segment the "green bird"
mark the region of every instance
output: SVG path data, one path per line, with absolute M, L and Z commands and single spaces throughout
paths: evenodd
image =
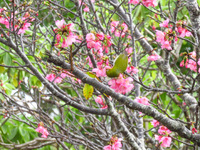
M 126 52 L 121 54 L 115 59 L 115 60 L 113 68 L 110 69 L 106 71 L 107 76 L 112 78 L 114 77 L 118 77 L 120 73 L 123 73 L 126 69 L 128 65 L 128 56 Z

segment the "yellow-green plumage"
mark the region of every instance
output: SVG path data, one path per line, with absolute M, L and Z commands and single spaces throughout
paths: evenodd
M 113 68 L 110 69 L 106 71 L 107 76 L 110 77 L 118 77 L 120 73 L 123 73 L 126 69 L 128 65 L 128 58 L 127 54 L 123 54 L 125 53 L 121 54 L 120 54 L 115 61 L 114 64 Z

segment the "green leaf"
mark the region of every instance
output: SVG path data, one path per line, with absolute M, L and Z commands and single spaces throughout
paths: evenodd
M 18 129 L 19 128 L 15 127 L 11 129 L 11 132 L 8 137 L 9 139 L 10 140 L 11 140 L 16 136 Z
M 97 77 L 94 73 L 90 72 L 85 73 L 92 78 L 97 78 Z
M 5 53 L 4 57 L 3 55 L 3 60 L 4 64 L 9 65 L 13 64 L 12 63 L 12 59 L 10 55 L 11 54 Z
M 1 128 L 3 132 L 3 134 L 6 134 L 7 132 L 8 126 L 7 125 L 3 125 Z
M 94 91 L 93 86 L 89 85 L 90 84 L 85 84 L 83 89 L 83 93 L 84 97 L 88 100 L 92 95 L 93 91 Z
M 1 66 L 0 67 L 0 73 L 3 73 L 5 70 L 5 68 Z
M 30 136 L 28 132 L 27 131 L 26 126 L 25 128 L 24 124 L 21 124 L 19 127 L 19 131 L 22 137 L 25 137 L 23 138 L 26 143 L 30 138 Z
M 97 75 L 91 72 L 87 72 L 86 74 L 92 78 L 96 78 L 97 80 L 101 82 L 101 80 L 96 76 Z
M 13 82 L 12 82 L 15 87 L 19 86 L 18 85 L 18 80 L 17 79 L 13 79 Z

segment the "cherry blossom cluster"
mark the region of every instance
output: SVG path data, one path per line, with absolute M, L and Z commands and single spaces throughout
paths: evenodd
M 60 74 L 60 76 L 55 75 L 57 74 L 50 73 L 52 74 L 47 74 L 45 78 L 51 82 L 57 83 L 61 83 L 64 78 L 69 77 L 71 78 L 73 82 L 81 84 L 81 80 L 76 78 L 72 77 L 73 75 L 70 73 L 66 71 L 64 71 L 64 72 Z
M 103 50 L 106 52 L 104 53 L 108 53 L 108 48 L 112 45 L 111 38 L 109 35 L 106 35 L 102 33 L 98 33 L 90 32 L 92 33 L 88 33 L 86 36 L 87 47 L 92 50 L 92 51 L 94 58 L 98 61 L 97 64 L 97 68 L 95 68 L 91 71 L 95 72 L 97 77 L 106 77 L 106 70 L 111 69 L 111 67 L 109 64 L 109 57 L 108 57 L 103 54 Z M 118 78 L 112 79 L 107 83 L 117 92 L 124 94 L 130 91 L 131 91 L 134 86 L 130 82 L 134 81 L 130 78 L 128 78 L 124 79 L 123 75 L 120 75 Z M 116 36 L 120 36 L 124 37 L 126 32 L 128 31 L 128 28 L 126 24 L 124 22 L 121 26 L 122 29 L 120 30 L 116 30 L 116 28 L 119 24 L 119 21 L 113 21 L 111 24 L 111 32 L 114 32 Z M 127 69 L 127 72 L 131 74 L 136 74 L 138 71 L 138 69 L 133 66 L 129 66 Z M 89 57 L 88 57 L 85 59 L 89 62 L 89 66 L 93 68 L 92 62 L 91 61 Z M 132 53 L 132 48 L 131 47 L 129 48 L 125 48 L 129 55 L 130 54 Z
M 66 23 L 63 19 L 61 20 L 57 20 L 55 23 L 57 27 L 55 30 L 54 30 L 57 35 L 56 36 L 56 41 L 55 46 L 59 48 L 65 48 L 71 45 L 75 42 L 77 42 L 78 36 L 75 34 L 74 25 L 73 23 L 67 24 Z
M 118 21 L 112 21 L 111 24 L 111 32 L 115 34 L 114 35 L 117 37 L 122 37 L 123 39 L 126 35 L 127 32 L 128 34 L 128 26 L 124 23 L 120 24 L 120 22 Z M 128 36 L 129 38 L 131 37 L 129 36 Z
M 187 57 L 186 55 L 182 61 L 181 60 L 180 67 L 184 67 L 184 65 L 187 69 L 188 68 L 193 71 L 197 72 L 197 64 L 200 65 L 200 58 L 196 64 L 196 52 L 194 51 L 189 53 L 189 59 L 188 56 Z M 198 71 L 200 74 L 200 67 Z M 183 60 L 186 59 L 186 61 Z
M 114 78 L 109 81 L 108 83 L 112 89 L 113 89 L 117 92 L 123 94 L 125 94 L 129 92 L 133 89 L 134 85 L 131 83 L 133 80 L 133 79 L 129 77 L 125 79 L 124 78 L 122 74 L 120 74 L 118 78 Z
M 148 56 L 147 60 L 150 61 L 155 61 L 161 58 L 162 57 L 155 53 L 151 54 L 153 55 Z
M 14 31 L 16 31 L 18 35 L 19 34 L 24 34 L 26 30 L 29 30 L 29 28 L 31 25 L 30 21 L 31 22 L 35 20 L 33 17 L 30 17 L 30 13 L 28 12 L 27 12 L 22 16 L 24 17 L 16 18 L 15 14 L 17 14 L 17 13 L 16 11 L 13 15 L 12 13 L 10 18 L 9 15 L 6 11 L 6 8 L 1 8 L 0 11 L 0 23 L 5 25 L 6 27 L 7 28 L 11 30 L 12 32 L 13 30 L 13 25 L 14 27 Z M 12 21 L 15 20 L 15 22 Z
M 157 0 L 141 0 L 141 2 L 144 6 L 148 7 L 152 6 L 150 7 L 153 7 L 157 6 Z M 135 5 L 140 3 L 140 0 L 130 0 L 129 2 L 130 4 L 134 4 Z
M 175 34 L 172 29 L 172 25 L 169 25 L 169 18 L 165 20 L 160 24 L 160 27 L 165 28 L 165 31 L 163 32 L 159 30 L 156 30 L 156 41 L 160 43 L 161 44 L 161 48 L 163 49 L 172 50 L 171 43 L 174 37 L 176 43 L 178 39 L 177 36 L 175 36 L 177 35 L 183 38 L 183 37 L 187 36 L 188 37 L 192 35 L 191 32 L 184 28 L 184 26 L 185 22 L 181 21 L 178 21 L 176 24 L 176 35 Z
M 106 109 L 108 107 L 105 103 L 104 100 L 103 100 L 101 95 L 99 95 L 95 100 L 95 102 L 101 105 L 102 105 L 101 109 Z
M 112 89 L 113 89 L 117 92 L 123 94 L 125 94 L 131 91 L 132 90 L 134 86 L 131 82 L 133 81 L 133 79 L 129 77 L 128 78 L 124 78 L 122 74 L 120 74 L 118 78 L 114 78 L 109 81 L 108 83 Z M 112 69 L 110 68 L 112 67 L 108 66 L 108 60 L 103 60 L 97 63 L 97 68 L 95 68 L 91 71 L 95 72 L 97 77 L 105 77 L 107 76 L 106 74 L 106 70 L 108 69 Z M 132 74 L 133 73 L 137 73 L 138 71 L 138 69 L 133 66 L 127 68 L 127 72 Z
M 159 141 L 157 142 L 159 142 L 161 147 L 170 147 L 172 139 L 172 138 L 168 136 L 171 132 L 168 128 L 162 125 L 160 127 L 159 125 L 160 123 L 156 120 L 154 120 L 150 123 L 155 127 L 159 126 L 158 132 L 160 135 L 155 135 L 155 139 Z
M 106 35 L 101 32 L 102 33 L 88 33 L 86 36 L 87 47 L 90 49 L 95 50 L 94 52 L 93 50 L 93 54 L 97 52 L 101 58 L 103 55 L 103 50 L 105 50 L 105 53 L 108 53 L 109 49 L 108 49 L 112 44 L 111 40 L 111 36 L 110 35 Z
M 177 26 L 176 31 L 177 31 L 179 36 L 183 38 L 186 36 L 187 37 L 189 37 L 193 34 L 185 28 L 183 27 L 187 24 L 186 23 L 185 21 L 180 21 L 182 20 L 178 21 L 176 24 L 176 28 Z
M 104 146 L 103 150 L 123 150 L 121 149 L 122 145 L 122 142 L 121 144 L 122 138 L 112 137 L 110 141 L 110 144 L 106 146 Z
M 100 62 L 97 62 L 97 68 L 95 68 L 91 71 L 95 72 L 97 77 L 106 77 L 107 75 L 106 76 L 106 71 L 107 69 L 111 69 L 111 67 L 109 65 L 108 59 L 104 60 L 103 58 Z
M 64 73 L 63 74 L 62 72 L 60 76 L 62 77 L 57 76 L 57 75 L 52 73 L 52 74 L 45 75 L 47 76 L 45 78 L 51 82 L 57 83 L 61 83 L 62 82 L 62 78 L 64 78 L 68 75 Z
M 133 66 L 128 66 L 126 70 L 128 74 L 129 72 L 131 75 L 136 74 L 137 74 L 139 70 L 135 67 Z
M 38 125 L 38 126 L 35 130 L 43 135 L 40 137 L 47 138 L 49 134 L 49 132 L 47 130 L 47 128 L 44 128 L 44 126 L 43 122 L 40 122 Z
M 108 54 L 108 47 L 110 47 L 112 43 L 111 41 L 111 37 L 102 33 L 88 33 L 86 36 L 87 47 L 92 50 L 93 56 L 98 60 L 100 60 L 97 63 L 97 68 L 95 68 L 91 71 L 95 72 L 97 77 L 106 77 L 106 70 L 111 68 L 109 64 L 108 57 L 104 56 L 103 51 L 104 49 L 106 54 L 107 52 Z M 108 83 L 111 87 L 112 88 L 117 92 L 124 94 L 132 90 L 133 86 L 134 85 L 129 83 L 133 81 L 131 78 L 128 78 L 124 79 L 122 74 L 116 79 L 111 79 Z M 137 73 L 138 71 L 138 69 L 133 66 L 131 66 L 127 68 L 127 71 L 130 73 Z M 87 57 L 86 60 L 88 60 L 90 68 L 91 67 L 93 67 L 92 63 L 89 57 Z M 127 27 L 125 24 L 121 25 L 125 27 L 125 28 L 124 32 L 127 31 Z M 117 35 L 121 35 L 118 32 L 120 31 L 115 31 Z M 129 52 L 131 51 L 132 52 L 130 49 Z M 122 35 L 124 35 L 123 33 Z M 97 55 L 97 59 L 96 57 Z M 114 33 L 114 30 L 113 31 Z

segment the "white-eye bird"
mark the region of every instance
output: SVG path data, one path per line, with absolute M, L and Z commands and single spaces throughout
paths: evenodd
M 122 73 L 127 69 L 128 63 L 128 56 L 126 52 L 125 50 L 125 52 L 119 55 L 115 60 L 113 68 L 110 69 L 106 71 L 107 76 L 112 78 L 114 77 L 118 77 L 120 73 Z

